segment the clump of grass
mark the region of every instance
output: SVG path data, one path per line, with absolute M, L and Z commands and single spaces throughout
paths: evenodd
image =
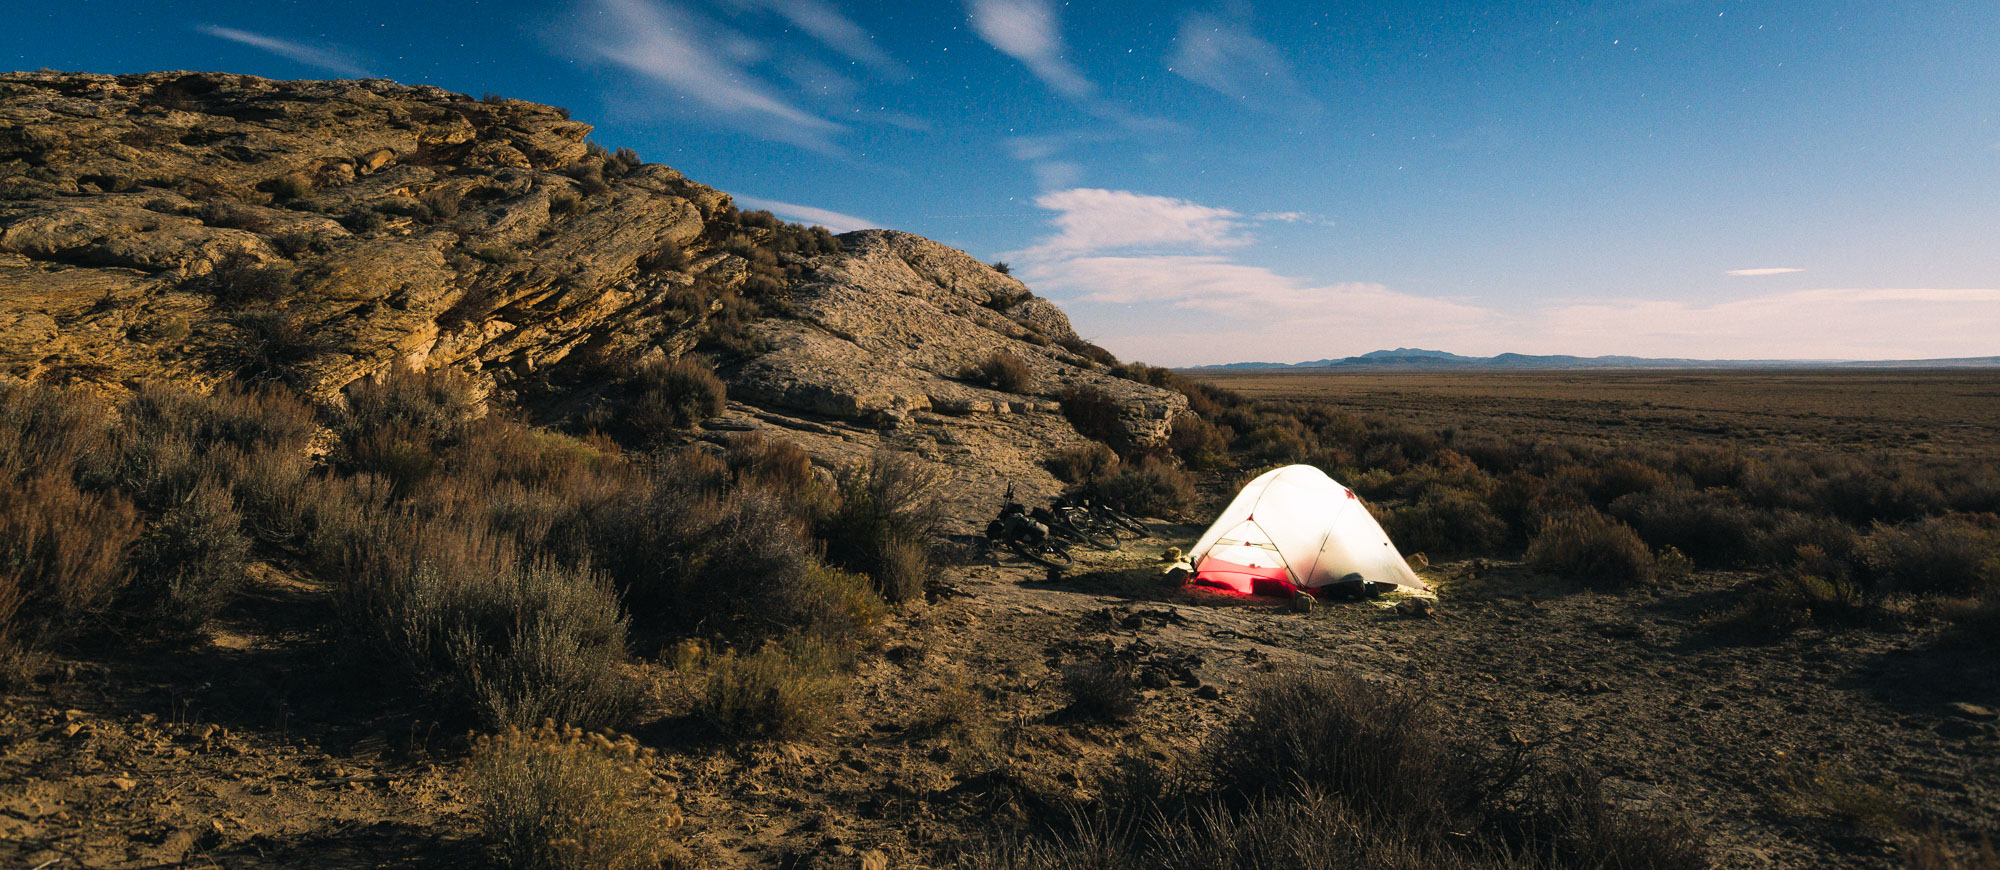
M 1196 414 L 1185 414 L 1173 419 L 1167 443 L 1169 449 L 1192 468 L 1214 468 L 1226 464 L 1231 433 L 1224 427 L 1218 427 Z
M 1064 392 L 1060 400 L 1062 412 L 1079 434 L 1118 449 L 1122 448 L 1128 440 L 1121 422 L 1118 407 L 1110 395 L 1099 389 L 1085 386 L 1072 388 Z
M 932 569 L 930 545 L 942 528 L 945 512 L 937 493 L 944 482 L 933 468 L 904 454 L 884 452 L 842 476 L 836 508 L 818 524 L 818 536 L 826 542 L 828 559 L 839 565 L 868 574 L 881 597 L 893 603 L 920 599 Z
M 1941 831 L 1933 829 L 1906 841 L 1906 866 L 1911 870 L 2000 870 L 2000 850 L 1996 850 L 1991 840 L 1983 837 L 1975 847 L 1955 843 Z
M 644 768 L 655 753 L 629 737 L 556 726 L 551 721 L 529 731 L 514 729 L 478 739 L 467 768 L 476 812 L 486 837 L 503 863 L 526 870 L 629 870 L 693 867 L 687 853 L 665 835 L 682 823 L 673 791 L 650 776 Z
M 1863 541 L 1861 550 L 1869 576 L 1882 587 L 1904 592 L 1979 595 L 2000 591 L 2000 528 L 1995 528 L 1989 515 L 1985 524 L 1972 517 L 1938 517 L 1898 526 L 1878 526 Z
M 469 712 L 488 726 L 520 726 L 548 718 L 592 726 L 617 722 L 635 705 L 637 688 L 620 670 L 626 658 L 626 624 L 610 586 L 597 576 L 543 559 L 524 565 L 512 541 L 476 524 L 444 521 L 404 507 L 357 517 L 358 527 L 337 531 L 318 562 L 337 582 L 335 600 L 349 628 L 376 645 L 445 708 Z
M 1136 463 L 1123 464 L 1119 473 L 1095 486 L 1097 497 L 1129 513 L 1155 517 L 1176 517 L 1192 506 L 1197 495 L 1193 479 L 1169 461 L 1149 456 Z
M 130 578 L 126 555 L 141 531 L 140 520 L 130 501 L 118 495 L 81 492 L 63 471 L 24 474 L 16 467 L 0 478 L 0 660 L 8 671 L 25 670 L 41 648 L 77 634 Z M 0 672 L 0 679 L 19 679 L 27 674 Z
M 1101 443 L 1091 443 L 1083 446 L 1063 449 L 1053 452 L 1044 460 L 1044 464 L 1058 479 L 1068 483 L 1086 483 L 1107 480 L 1119 469 L 1121 462 L 1116 453 Z
M 1467 493 L 1448 489 L 1430 491 L 1416 502 L 1393 509 L 1384 519 L 1385 529 L 1399 545 L 1409 551 L 1445 556 L 1490 552 L 1506 539 L 1507 526 L 1485 502 Z
M 1029 392 L 1032 388 L 1034 380 L 1032 371 L 1024 360 L 1004 350 L 996 350 L 985 359 L 968 368 L 965 376 L 1001 391 L 1018 394 Z
M 248 254 L 232 254 L 218 263 L 207 277 L 207 289 L 218 301 L 231 305 L 271 304 L 288 298 L 295 289 L 297 280 L 295 267 L 290 262 L 262 263 Z
M 1654 547 L 1674 546 L 1702 565 L 1725 566 L 1740 564 L 1755 555 L 1759 527 L 1758 516 L 1724 491 L 1709 490 L 1653 489 L 1622 496 L 1611 504 L 1612 514 L 1632 526 L 1642 539 Z
M 237 375 L 255 380 L 272 381 L 303 387 L 306 370 L 312 362 L 333 351 L 334 347 L 318 330 L 301 309 L 260 305 L 242 312 L 229 319 L 237 331 L 238 341 L 229 351 L 233 354 Z
M 1655 578 L 1655 562 L 1644 542 L 1628 527 L 1593 510 L 1582 510 L 1548 519 L 1531 542 L 1525 558 L 1536 570 L 1567 579 L 1608 588 L 1629 588 L 1651 584 Z
M 727 465 L 736 479 L 788 494 L 809 505 L 820 497 L 814 491 L 818 484 L 811 455 L 789 439 L 760 436 L 753 433 L 732 438 L 726 458 Z
M 1138 707 L 1138 688 L 1128 668 L 1114 662 L 1086 662 L 1072 664 L 1062 669 L 1062 687 L 1069 700 L 1066 711 L 1072 715 L 1089 720 L 1105 722 L 1123 721 L 1134 714 Z
M 1251 688 L 1245 699 L 1242 718 L 1225 730 L 1212 750 L 1211 765 L 1233 791 L 1249 795 L 1280 795 L 1303 783 L 1342 800 L 1363 817 L 1423 822 L 1462 818 L 1484 795 L 1478 761 L 1433 738 L 1440 726 L 1438 710 L 1414 696 L 1382 689 L 1349 674 L 1314 673 L 1267 680 Z
M 168 507 L 143 538 L 136 552 L 137 576 L 125 594 L 131 608 L 148 630 L 178 633 L 190 633 L 203 625 L 231 601 L 245 581 L 252 543 L 242 530 L 242 518 L 229 488 L 214 479 L 202 480 L 179 503 Z
M 1812 624 L 1857 624 L 1873 613 L 1873 602 L 1865 590 L 1851 578 L 1817 573 L 1809 567 L 1817 551 L 1812 546 L 1800 549 L 1801 563 L 1785 571 L 1762 579 L 1734 605 L 1712 620 L 1712 626 L 1727 631 L 1749 635 L 1784 635 Z
M 845 682 L 841 652 L 828 641 L 802 633 L 766 643 L 752 652 L 718 651 L 698 642 L 684 642 L 674 650 L 673 665 L 689 688 L 695 710 L 719 729 L 735 738 L 750 740 L 805 740 L 818 736 L 837 716 L 839 696 Z
M 1787 814 L 1828 820 L 1879 836 L 1888 836 L 1904 832 L 1914 819 L 1913 813 L 1893 787 L 1863 780 L 1833 765 L 1823 762 L 1809 768 L 1797 764 L 1784 771 L 1767 793 L 1774 806 Z
M 1705 847 L 1697 831 L 1683 818 L 1668 813 L 1616 811 L 1603 793 L 1602 776 L 1572 767 L 1555 769 L 1529 785 L 1538 798 L 1532 802 L 1529 827 L 1544 832 L 1545 850 L 1557 859 L 1557 866 L 1583 868 L 1675 868 L 1708 866 Z
M 635 374 L 636 393 L 626 417 L 627 422 L 642 434 L 655 437 L 667 431 L 688 429 L 722 412 L 726 402 L 726 389 L 706 360 L 690 357 L 671 361 L 657 360 L 644 364 Z

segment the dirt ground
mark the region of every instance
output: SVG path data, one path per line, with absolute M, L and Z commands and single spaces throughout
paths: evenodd
M 1589 764 L 1609 776 L 1609 793 L 1628 805 L 1673 808 L 1693 817 L 1723 868 L 1902 867 L 1905 837 L 1933 828 L 1963 842 L 2000 831 L 2000 663 L 1914 606 L 1883 627 L 1804 630 L 1776 643 L 1742 643 L 1705 629 L 1702 619 L 1730 601 L 1749 576 L 1709 571 L 1651 593 L 1606 595 L 1540 579 L 1516 562 L 1471 559 L 1426 569 L 1440 599 L 1435 617 L 1402 616 L 1385 601 L 1325 604 L 1302 614 L 1280 603 L 1185 588 L 1160 579 L 1160 552 L 1196 538 L 1201 525 L 1156 523 L 1154 536 L 1099 554 L 1062 578 L 955 538 L 963 563 L 946 570 L 932 600 L 892 616 L 863 658 L 837 723 L 821 740 L 746 746 L 725 743 L 677 712 L 661 666 L 641 662 L 634 669 L 663 688 L 635 736 L 661 751 L 652 772 L 675 787 L 687 822 L 675 833 L 710 867 L 942 867 L 990 833 L 1094 796 L 1121 764 L 1169 769 L 1192 760 L 1249 680 L 1282 668 L 1345 668 L 1422 693 L 1444 706 L 1461 735 Z M 325 591 L 276 565 L 205 641 L 187 648 L 140 645 L 100 649 L 58 661 L 46 682 L 0 699 L 0 866 L 28 868 L 202 866 L 477 866 L 485 864 L 460 771 L 468 735 L 446 732 L 335 643 Z M 1768 399 L 1677 398 L 1660 415 L 1727 414 L 1731 434 L 1755 420 L 1775 438 L 1815 438 L 1875 419 L 1903 450 L 1995 440 L 1991 403 L 1966 400 L 1967 412 L 1896 427 L 1893 406 L 1832 410 L 1850 390 L 1757 387 Z M 1441 421 L 1485 389 L 1524 425 L 1557 430 L 1670 402 L 1637 379 L 1571 394 L 1380 377 L 1323 389 L 1319 397 Z M 1145 686 L 1139 712 L 1124 724 L 1091 724 L 1064 715 L 1059 670 L 1065 663 L 1127 661 Z M 1671 439 L 1682 431 L 1632 417 L 1625 430 Z M 1769 396 L 1816 395 L 1818 420 Z M 1974 377 L 1945 388 L 1989 396 L 1994 381 Z M 1924 406 L 1886 384 L 1875 396 Z

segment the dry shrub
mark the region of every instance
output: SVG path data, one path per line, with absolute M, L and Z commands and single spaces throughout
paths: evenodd
M 1198 415 L 1185 414 L 1173 419 L 1166 446 L 1192 468 L 1212 468 L 1221 466 L 1227 462 L 1229 434 Z
M 65 390 L 38 383 L 20 382 L 0 383 L 0 476 L 11 478 L 104 465 L 107 460 L 109 415 L 105 407 L 79 391 Z
M 1691 826 L 1666 814 L 1620 812 L 1605 799 L 1593 777 L 1565 769 L 1537 775 L 1521 754 L 1492 754 L 1475 744 L 1444 737 L 1437 708 L 1349 675 L 1296 673 L 1250 686 L 1241 718 L 1218 734 L 1208 751 L 1206 769 L 1195 777 L 1165 784 L 1133 778 L 1108 789 L 1094 811 L 1073 811 L 1043 834 L 985 849 L 973 866 L 1027 870 L 1194 870 L 1217 867 L 1269 870 L 1358 870 L 1388 867 L 1415 870 L 1602 868 L 1673 870 L 1708 866 L 1702 845 Z
M 1443 843 L 1370 822 L 1324 791 L 1303 787 L 1281 794 L 1235 803 L 1212 801 L 1185 807 L 1161 808 L 1120 806 L 1091 813 L 1073 812 L 1060 828 L 1036 839 L 999 844 L 982 852 L 971 866 L 988 870 L 1274 870 L 1494 870 L 1533 866 L 1508 859 L 1493 848 L 1463 843 Z
M 1538 777 L 1528 787 L 1533 796 L 1528 827 L 1544 841 L 1543 850 L 1557 867 L 1588 868 L 1629 868 L 1633 870 L 1668 870 L 1709 866 L 1705 846 L 1697 831 L 1684 818 L 1664 813 L 1615 810 L 1603 792 L 1602 776 L 1575 768 L 1561 768 Z
M 1134 464 L 1125 464 L 1117 475 L 1095 487 L 1097 498 L 1128 513 L 1144 516 L 1165 518 L 1179 515 L 1191 507 L 1197 495 L 1193 478 L 1166 460 L 1149 456 Z
M 1655 561 L 1643 541 L 1628 527 L 1593 510 L 1583 510 L 1553 517 L 1545 521 L 1526 551 L 1526 560 L 1538 571 L 1599 587 L 1620 588 L 1648 585 L 1655 579 Z
M 303 386 L 304 371 L 309 364 L 334 350 L 333 344 L 325 338 L 319 326 L 311 322 L 302 309 L 260 305 L 231 317 L 230 322 L 237 330 L 238 340 L 234 346 L 227 349 L 238 375 L 255 380 L 274 381 L 295 386 Z
M 228 488 L 211 478 L 198 483 L 181 501 L 166 508 L 141 541 L 135 554 L 136 576 L 125 594 L 125 606 L 146 631 L 185 635 L 199 629 L 232 600 L 245 581 L 252 543 L 242 532 L 242 518 Z
M 911 731 L 916 735 L 936 738 L 949 753 L 952 766 L 963 774 L 989 771 L 1004 758 L 1004 749 L 1009 736 L 975 683 L 984 681 L 971 677 L 962 668 L 945 672 L 941 685 L 927 694 L 928 701 L 911 723 Z
M 1105 480 L 1114 475 L 1120 465 L 1120 460 L 1116 453 L 1102 443 L 1093 443 L 1080 447 L 1061 449 L 1050 454 L 1044 461 L 1045 467 L 1060 480 L 1069 483 L 1087 483 Z
M 0 480 L 0 662 L 22 663 L 37 649 L 75 634 L 89 620 L 100 617 L 104 607 L 128 579 L 127 552 L 140 533 L 140 521 L 131 503 L 119 495 L 84 493 L 63 472 L 21 475 L 22 469 L 8 468 Z M 15 678 L 24 675 L 0 673 L 0 678 Z
M 1080 337 L 1072 335 L 1056 339 L 1056 345 L 1098 364 L 1108 366 L 1116 366 L 1118 361 L 1114 354 L 1100 346 Z M 1004 269 L 999 269 L 1004 275 L 1008 272 Z M 996 265 L 996 267 L 1005 266 L 1004 262 Z
M 889 603 L 901 603 L 916 600 L 922 597 L 933 572 L 933 560 L 928 547 L 917 542 L 893 536 L 884 541 L 876 558 L 874 569 L 868 573 L 878 594 Z
M 782 438 L 769 438 L 753 433 L 732 438 L 727 456 L 727 465 L 737 480 L 753 482 L 776 491 L 787 493 L 804 502 L 816 501 L 813 491 L 816 481 L 811 455 L 796 443 Z
M 688 357 L 672 361 L 655 360 L 642 365 L 635 376 L 636 394 L 626 415 L 626 422 L 644 436 L 656 437 L 670 430 L 688 429 L 708 418 L 720 414 L 726 405 L 726 389 L 706 359 Z
M 1767 794 L 1775 808 L 1787 814 L 1824 819 L 1881 836 L 1896 834 L 1906 829 L 1914 819 L 1914 814 L 1893 787 L 1863 780 L 1839 766 L 1822 762 L 1810 768 L 1793 766 L 1783 771 Z
M 1869 577 L 1881 588 L 1911 593 L 1990 594 L 2000 589 L 2000 529 L 1996 529 L 1990 514 L 1979 518 L 1959 516 L 1934 518 L 1898 526 L 1878 526 L 1863 540 L 1861 549 Z
M 292 294 L 296 285 L 296 268 L 289 262 L 282 261 L 266 264 L 247 254 L 234 254 L 217 264 L 207 277 L 207 289 L 219 302 L 233 307 L 256 304 L 269 304 L 283 300 Z
M 1139 698 L 1138 687 L 1128 667 L 1115 662 L 1086 662 L 1070 664 L 1062 669 L 1062 688 L 1070 701 L 1064 710 L 1071 715 L 1092 721 L 1113 722 L 1126 720 L 1137 711 Z
M 1001 391 L 1018 394 L 1027 393 L 1032 390 L 1034 379 L 1032 371 L 1024 360 L 1004 350 L 997 350 L 983 360 L 968 369 L 967 377 Z
M 1813 548 L 1821 561 L 1818 567 L 1822 572 L 1844 576 L 1851 573 L 1860 549 L 1861 535 L 1853 526 L 1833 517 L 1800 513 L 1795 511 L 1783 511 L 1778 513 L 1769 526 L 1761 531 L 1754 544 L 1759 560 L 1767 564 L 1787 564 L 1797 559 L 1802 549 Z
M 379 379 L 363 379 L 348 390 L 345 408 L 334 424 L 341 437 L 340 462 L 347 470 L 381 475 L 393 483 L 398 491 L 406 493 L 438 471 L 446 447 L 462 438 L 484 411 L 479 390 L 469 377 L 451 370 L 422 372 L 394 369 Z
M 245 388 L 225 382 L 206 395 L 160 384 L 144 385 L 121 406 L 121 421 L 115 432 L 112 463 L 106 473 L 110 482 L 133 493 L 147 507 L 158 510 L 182 502 L 204 478 L 217 477 L 224 484 L 243 482 L 251 473 L 248 457 L 266 453 L 299 456 L 317 430 L 312 410 L 291 396 L 273 388 Z
M 348 388 L 344 412 L 338 418 L 336 429 L 348 440 L 368 432 L 401 428 L 431 446 L 455 441 L 471 423 L 485 414 L 480 391 L 469 376 L 454 370 L 418 371 L 396 367 L 376 378 L 366 378 Z
M 664 835 L 681 824 L 675 793 L 645 772 L 654 750 L 639 747 L 629 735 L 616 737 L 546 724 L 531 731 L 512 730 L 478 739 L 467 767 L 475 811 L 500 861 L 523 870 L 646 870 L 694 866 L 684 851 Z
M 1447 490 L 1431 490 L 1415 503 L 1394 508 L 1384 519 L 1385 529 L 1404 551 L 1446 556 L 1490 553 L 1506 540 L 1508 526 L 1484 503 L 1466 492 Z
M 1982 837 L 1976 845 L 1955 843 L 1941 831 L 1933 829 L 1912 838 L 1905 844 L 1906 866 L 1911 870 L 2000 870 L 2000 853 L 1990 839 Z
M 1759 531 L 1759 516 L 1726 491 L 1666 489 L 1623 496 L 1611 504 L 1610 513 L 1633 528 L 1642 539 L 1655 548 L 1673 546 L 1701 564 L 1712 567 L 1742 564 L 1756 554 Z
M 1272 425 L 1257 428 L 1237 437 L 1237 449 L 1259 464 L 1291 464 L 1302 460 L 1309 452 L 1310 446 L 1299 432 L 1290 427 Z
M 1712 624 L 1719 629 L 1749 635 L 1783 635 L 1812 624 L 1852 624 L 1862 622 L 1873 612 L 1871 599 L 1858 584 L 1849 578 L 1815 572 L 1805 565 L 1813 561 L 1817 551 L 1810 547 L 1801 548 L 1801 565 L 1761 580 L 1736 603 L 1713 620 Z
M 374 642 L 447 709 L 468 710 L 487 725 L 523 725 L 547 718 L 593 726 L 617 721 L 635 705 L 637 688 L 624 674 L 626 622 L 607 583 L 591 573 L 541 561 L 523 565 L 511 541 L 473 524 L 438 520 L 401 507 L 363 518 L 322 562 L 337 581 L 336 602 L 349 628 Z
M 867 463 L 844 474 L 840 482 L 838 505 L 819 525 L 818 536 L 825 541 L 827 557 L 837 565 L 868 574 L 880 596 L 893 603 L 920 598 L 933 566 L 929 546 L 941 531 L 945 509 L 938 495 L 942 482 L 935 468 L 902 453 L 880 452 Z
M 1062 411 L 1075 430 L 1086 437 L 1106 444 L 1115 449 L 1122 449 L 1128 440 L 1117 403 L 1108 393 L 1093 387 L 1083 386 L 1066 390 L 1060 400 Z
M 1628 495 L 1649 493 L 1668 488 L 1670 480 L 1666 474 L 1650 466 L 1628 459 L 1619 459 L 1606 464 L 1598 472 L 1591 494 L 1596 503 L 1607 505 L 1620 498 Z
M 1211 751 L 1211 767 L 1231 791 L 1245 795 L 1281 795 L 1303 784 L 1344 802 L 1361 817 L 1386 822 L 1450 825 L 1476 806 L 1492 785 L 1478 760 L 1435 736 L 1443 731 L 1439 710 L 1414 696 L 1375 686 L 1349 673 L 1299 673 L 1258 683 L 1246 693 L 1241 717 L 1224 731 Z
M 818 736 L 837 716 L 840 692 L 845 682 L 843 656 L 836 646 L 820 638 L 801 634 L 767 642 L 749 654 L 727 649 L 719 652 L 697 642 L 685 642 L 674 649 L 674 667 L 688 684 L 695 709 L 719 729 L 735 738 L 753 740 L 807 740 Z

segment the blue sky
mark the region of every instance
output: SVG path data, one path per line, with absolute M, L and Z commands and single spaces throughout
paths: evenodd
M 77 1 L 6 12 L 0 47 L 10 67 L 115 72 L 212 68 L 283 78 L 371 76 L 566 105 L 609 147 L 624 146 L 784 216 L 842 230 L 876 225 L 912 231 L 999 261 L 1070 312 L 1080 331 L 1125 357 L 1166 364 L 1315 359 L 1408 345 L 1483 355 L 1500 351 L 1738 358 L 1905 358 L 2000 354 L 2000 3 L 1949 2 L 1254 3 L 1235 0 L 1094 3 L 1011 0 L 863 3 L 856 0 L 580 0 L 550 3 L 153 3 Z

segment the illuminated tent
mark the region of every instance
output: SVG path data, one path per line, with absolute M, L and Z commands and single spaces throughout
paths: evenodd
M 1195 573 L 1191 582 L 1247 593 L 1278 594 L 1355 582 L 1390 584 L 1421 590 L 1426 588 L 1355 494 L 1313 466 L 1294 465 L 1267 472 L 1249 483 L 1218 517 L 1187 555 Z

